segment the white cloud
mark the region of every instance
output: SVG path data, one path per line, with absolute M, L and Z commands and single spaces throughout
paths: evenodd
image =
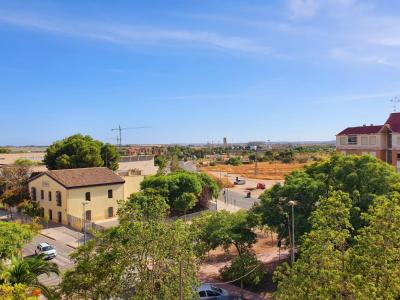
M 164 29 L 130 25 L 93 23 L 71 20 L 66 20 L 62 21 L 37 17 L 17 15 L 0 15 L 0 23 L 4 23 L 33 30 L 43 31 L 77 37 L 82 37 L 111 43 L 132 45 L 130 44 L 159 44 L 164 45 L 168 43 L 192 46 L 202 46 L 215 49 L 235 51 L 253 54 L 266 55 L 271 52 L 271 48 L 258 41 L 236 36 L 230 36 L 207 31 L 180 30 L 174 29 Z
M 314 16 L 317 12 L 320 6 L 320 1 L 318 0 L 289 0 L 288 5 L 290 11 L 293 17 L 310 17 Z

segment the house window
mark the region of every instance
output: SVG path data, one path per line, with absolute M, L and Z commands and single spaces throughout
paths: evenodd
M 62 206 L 62 200 L 61 193 L 60 191 L 56 191 L 56 198 L 57 206 Z
M 49 218 L 49 220 L 52 220 L 53 215 L 52 217 L 52 211 L 50 208 L 48 212 Z
M 364 136 L 362 137 L 361 138 L 361 144 L 364 145 L 368 145 L 368 137 Z
M 387 163 L 392 164 L 392 152 L 391 150 L 387 150 L 387 154 L 386 161 Z
M 33 187 L 31 189 L 31 197 L 32 201 L 36 201 L 37 200 L 36 189 L 37 188 Z
M 356 145 L 357 143 L 357 136 L 353 135 L 352 136 L 348 136 L 348 144 L 351 145 Z
M 61 223 L 62 223 L 62 213 L 60 212 L 58 212 L 58 222 Z
M 52 201 L 52 193 L 50 190 L 48 193 L 48 200 L 51 201 Z
M 113 198 L 113 191 L 114 190 L 110 189 L 108 191 L 108 198 Z
M 90 192 L 86 192 L 85 195 L 85 200 L 87 201 L 91 201 L 91 196 Z
M 369 144 L 372 145 L 376 145 L 377 141 L 377 140 L 376 136 L 373 136 L 369 137 Z
M 114 216 L 113 209 L 113 207 L 109 207 L 108 210 L 108 217 L 110 217 L 110 218 Z
M 86 220 L 87 221 L 91 221 L 91 210 L 86 210 L 85 214 Z
M 340 145 L 345 145 L 346 143 L 346 137 L 342 136 L 341 138 L 340 136 Z
M 44 198 L 44 190 L 41 190 L 41 194 L 40 192 L 41 196 L 41 200 L 45 199 Z

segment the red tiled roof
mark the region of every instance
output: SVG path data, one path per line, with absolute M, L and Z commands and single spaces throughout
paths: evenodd
M 353 127 L 349 127 L 345 129 L 336 135 L 342 135 L 361 134 L 372 134 L 377 133 L 381 130 L 384 125 L 371 125 L 369 126 L 363 126 Z M 399 125 L 400 127 L 400 122 Z
M 107 185 L 112 184 L 121 184 L 126 181 L 109 169 L 104 167 L 95 167 L 93 168 L 78 168 L 74 169 L 52 170 L 44 172 L 37 176 L 30 179 L 30 181 L 35 179 L 43 175 L 47 175 L 62 185 L 66 188 L 75 188 L 87 186 Z
M 385 124 L 390 128 L 392 132 L 400 132 L 400 113 L 396 112 L 397 113 L 391 113 L 388 119 Z

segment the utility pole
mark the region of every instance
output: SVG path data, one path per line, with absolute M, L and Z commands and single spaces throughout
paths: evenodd
M 86 243 L 86 213 L 85 206 L 90 203 L 84 201 L 82 202 L 83 212 L 83 239 L 84 237 L 83 241 L 83 245 L 87 244 Z
M 294 223 L 294 207 L 296 204 L 296 202 L 294 201 L 290 201 L 287 203 L 291 206 L 292 214 L 292 244 L 291 259 L 292 267 L 294 264 L 295 252 L 295 240 Z

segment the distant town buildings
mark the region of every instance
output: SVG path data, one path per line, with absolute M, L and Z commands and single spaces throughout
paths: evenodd
M 340 132 L 336 136 L 336 150 L 344 154 L 369 154 L 378 158 L 396 167 L 399 172 L 400 170 L 400 113 L 396 112 L 390 114 L 390 115 L 386 122 L 382 125 L 366 125 L 354 127 L 349 127 Z
M 224 137 L 223 140 L 223 146 L 226 150 L 228 148 L 228 144 L 227 137 Z
M 142 155 L 152 155 L 157 156 L 166 154 L 167 150 L 165 146 L 161 145 L 132 145 L 128 150 L 128 152 L 129 156 Z
M 154 175 L 158 172 L 158 167 L 154 163 L 154 155 L 136 155 L 134 156 L 122 156 L 119 163 L 118 174 L 122 176 L 137 175 Z

